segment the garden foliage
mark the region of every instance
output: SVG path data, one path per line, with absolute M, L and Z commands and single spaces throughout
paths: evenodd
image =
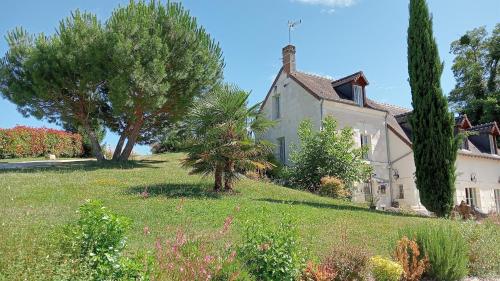
M 332 269 L 337 273 L 335 281 L 358 281 L 367 280 L 370 272 L 370 254 L 365 250 L 363 248 L 347 244 L 344 239 L 343 244 L 340 244 L 334 247 L 322 261 L 322 265 Z
M 314 192 L 318 191 L 321 183 L 321 179 L 328 176 L 334 177 L 342 181 L 345 185 L 350 186 L 354 183 L 365 180 L 369 175 L 371 171 L 371 166 L 366 163 L 363 158 L 363 153 L 367 151 L 368 147 L 356 148 L 352 129 L 348 127 L 338 130 L 336 121 L 333 117 L 329 116 L 323 121 L 322 130 L 316 130 L 310 120 L 305 120 L 299 125 L 298 132 L 300 142 L 300 146 L 291 153 L 290 159 L 292 164 L 287 173 L 291 184 Z
M 429 261 L 429 267 L 426 272 L 427 275 L 438 280 L 447 281 L 459 280 L 467 275 L 468 271 L 468 248 L 467 243 L 460 233 L 456 226 L 449 224 L 433 224 L 406 229 L 401 236 L 411 237 L 422 249 L 420 256 L 427 256 Z
M 110 211 L 99 201 L 89 201 L 80 207 L 79 213 L 80 217 L 76 222 L 67 226 L 65 230 L 62 245 L 62 249 L 75 263 L 80 268 L 85 268 L 91 272 L 90 279 L 95 280 L 134 280 L 140 276 L 141 265 L 121 255 L 126 245 L 125 233 L 130 224 L 130 220 L 124 217 L 118 216 Z
M 402 266 L 398 263 L 380 256 L 375 256 L 370 259 L 372 269 L 372 273 L 376 281 L 400 281 L 403 271 Z
M 78 134 L 74 134 L 59 130 L 43 128 L 34 128 L 22 126 L 17 126 L 11 129 L 0 129 L 0 159 L 5 158 L 38 157 L 46 156 L 49 154 L 53 154 L 59 157 L 77 157 L 81 156 L 83 152 L 82 141 L 82 137 Z
M 269 281 L 274 280 L 293 281 L 300 277 L 301 272 L 305 265 L 305 261 L 302 255 L 302 250 L 299 244 L 299 239 L 297 230 L 291 219 L 287 218 L 276 227 L 260 222 L 249 222 L 246 227 L 244 241 L 238 252 L 251 274 L 259 280 Z
M 323 177 L 321 180 L 319 192 L 320 195 L 335 198 L 347 198 L 351 196 L 351 192 L 350 191 L 344 184 L 341 180 L 334 177 L 326 176 L 328 177 Z
M 418 244 L 413 240 L 408 239 L 408 237 L 404 236 L 397 242 L 394 258 L 402 265 L 403 273 L 403 281 L 419 281 L 424 273 L 428 267 L 428 257 L 422 254 Z

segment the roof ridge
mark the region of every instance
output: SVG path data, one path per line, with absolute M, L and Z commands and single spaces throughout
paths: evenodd
M 376 103 L 387 106 L 396 108 L 404 110 L 407 110 L 408 112 L 412 111 L 411 109 L 398 105 L 391 104 L 383 102 L 372 100 L 374 99 L 370 99 Z
M 292 74 L 295 73 L 297 73 L 305 75 L 312 77 L 318 78 L 330 81 L 331 82 L 336 81 L 333 79 L 331 79 L 325 76 L 322 76 L 318 74 L 315 74 L 302 71 L 294 71 L 296 72 L 292 72 Z
M 362 74 L 364 72 L 360 70 L 361 71 L 358 71 L 349 75 L 345 76 L 335 80 L 333 80 L 333 82 L 337 82 L 351 77 Z
M 490 122 L 485 123 L 474 125 L 472 126 L 471 129 L 477 127 L 487 126 L 496 124 L 496 121 L 492 121 Z

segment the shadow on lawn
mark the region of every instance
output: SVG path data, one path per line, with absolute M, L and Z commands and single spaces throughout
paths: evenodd
M 121 169 L 151 168 L 156 169 L 161 168 L 154 165 L 163 163 L 166 161 L 158 160 L 132 160 L 124 162 L 114 162 L 108 161 L 101 163 L 99 163 L 94 160 L 72 162 L 55 162 L 51 163 L 47 162 L 29 163 L 0 163 L 0 173 L 30 173 L 40 171 L 67 171 L 69 172 L 81 170 L 85 171 Z
M 143 186 L 139 186 L 133 187 L 127 190 L 127 194 L 133 194 L 142 195 L 147 192 L 149 197 L 157 197 L 161 196 L 169 198 L 195 198 L 199 199 L 206 198 L 217 199 L 221 197 L 221 194 L 213 191 L 211 186 L 206 184 L 197 183 L 191 184 L 162 184 Z
M 372 213 L 387 215 L 393 216 L 408 217 L 424 217 L 416 214 L 411 214 L 395 213 L 376 210 L 371 210 L 367 208 L 360 207 L 351 205 L 341 205 L 325 203 L 313 202 L 293 200 L 280 200 L 268 198 L 264 198 L 260 199 L 256 199 L 254 200 L 266 202 L 283 204 L 292 205 L 304 205 L 316 208 L 322 208 L 338 210 L 357 211 Z

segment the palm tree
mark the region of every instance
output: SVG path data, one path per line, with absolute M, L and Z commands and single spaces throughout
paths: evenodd
M 247 108 L 249 93 L 244 91 L 233 85 L 225 84 L 217 87 L 208 94 L 195 102 L 188 118 L 189 127 L 193 130 L 194 140 L 188 151 L 188 156 L 183 161 L 183 165 L 192 168 L 191 173 L 196 173 L 207 175 L 214 174 L 214 188 L 217 192 L 222 189 L 223 183 L 225 191 L 231 191 L 239 173 L 245 171 L 256 170 L 261 172 L 272 167 L 272 164 L 266 161 L 266 157 L 271 151 L 271 144 L 264 141 L 257 140 L 252 136 L 263 132 L 273 125 L 271 121 L 265 118 L 259 111 L 260 104 Z

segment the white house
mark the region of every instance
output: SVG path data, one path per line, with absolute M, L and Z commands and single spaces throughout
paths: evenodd
M 423 210 L 414 180 L 415 169 L 411 141 L 411 129 L 407 121 L 410 110 L 396 106 L 370 100 L 366 95 L 367 79 L 361 71 L 337 80 L 333 80 L 301 72 L 296 70 L 295 53 L 295 46 L 289 45 L 283 48 L 283 65 L 276 77 L 261 107 L 261 111 L 269 118 L 278 122 L 275 126 L 260 137 L 276 144 L 275 152 L 278 159 L 288 165 L 291 146 L 298 145 L 297 127 L 302 120 L 309 119 L 319 131 L 323 117 L 331 115 L 338 121 L 339 128 L 347 126 L 353 128 L 357 145 L 366 145 L 370 148 L 366 159 L 374 166 L 374 177 L 377 183 L 375 187 L 361 182 L 353 195 L 353 201 L 363 201 L 372 192 L 376 192 L 380 198 L 378 208 L 386 208 L 397 202 L 400 206 Z M 476 126 L 472 126 L 466 116 L 456 119 L 456 130 L 475 131 L 475 135 L 470 136 L 459 151 L 457 159 L 456 203 L 464 201 L 479 208 L 483 212 L 500 212 L 500 159 L 499 150 L 496 144 L 496 138 L 500 133 L 498 126 L 495 122 Z

